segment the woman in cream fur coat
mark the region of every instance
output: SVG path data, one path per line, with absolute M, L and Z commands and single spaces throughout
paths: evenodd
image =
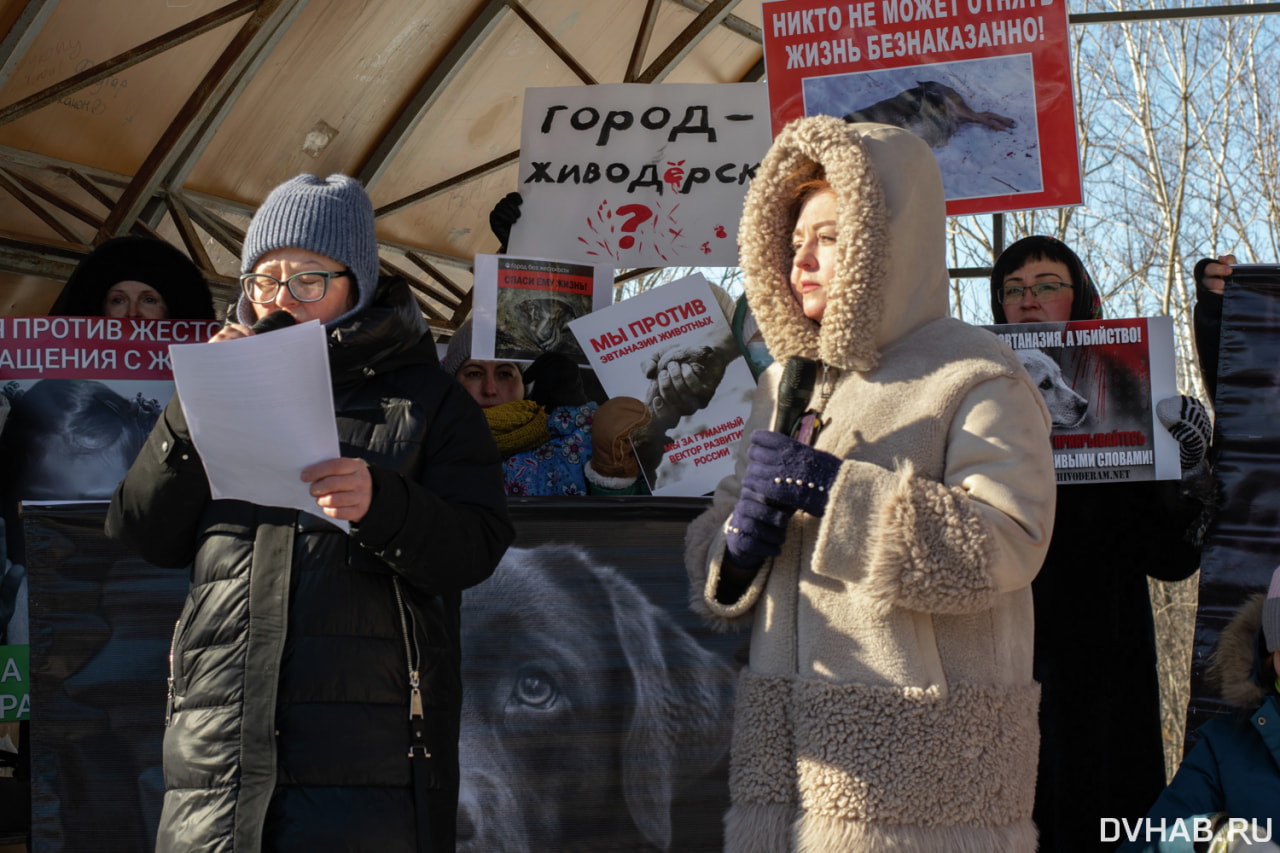
M 712 507 L 689 527 L 686 556 L 694 608 L 722 628 L 752 625 L 750 664 L 741 676 L 737 699 L 726 832 L 727 851 L 887 851 L 967 853 L 1034 852 L 1037 836 L 1030 818 L 1035 787 L 1038 689 L 1031 676 L 1033 624 L 1030 587 L 1050 540 L 1055 496 L 1048 416 L 1039 394 L 1013 352 L 987 332 L 949 318 L 941 175 L 927 144 L 899 128 L 815 116 L 790 123 L 776 139 L 751 185 L 739 232 L 747 296 L 776 362 L 762 377 L 734 474 L 719 484 Z M 783 366 L 795 355 L 818 361 L 818 378 L 809 413 L 791 437 L 770 430 Z

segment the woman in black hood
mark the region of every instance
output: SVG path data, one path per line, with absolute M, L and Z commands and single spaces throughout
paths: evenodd
M 1155 633 L 1146 578 L 1182 581 L 1199 567 L 1199 547 L 1186 536 L 1198 519 L 1203 499 L 1189 493 L 1190 477 L 1178 480 L 1072 484 L 1059 486 L 1052 539 L 1042 569 L 1032 583 L 1035 629 L 1033 675 L 1042 687 L 1039 717 L 1041 737 L 1033 819 L 1040 834 L 1039 853 L 1074 853 L 1115 850 L 1115 843 L 1101 840 L 1100 818 L 1140 819 L 1163 788 L 1165 777 Z M 1089 321 L 1103 318 L 1098 291 L 1079 257 L 1060 240 L 1034 235 L 1013 243 L 994 263 L 990 294 L 994 322 L 1009 323 L 1001 293 L 1007 279 L 1024 286 L 1052 280 L 1071 285 L 1070 313 L 1064 312 L 1064 299 L 1048 301 L 1025 290 L 1017 314 L 1031 321 Z
M 51 316 L 134 316 L 194 320 L 215 320 L 211 292 L 199 268 L 184 254 L 169 243 L 154 238 L 127 236 L 111 239 L 101 244 L 81 260 L 49 312 Z M 154 296 L 142 291 L 144 298 L 160 298 L 161 313 L 132 313 L 122 304 L 112 309 L 109 298 L 119 301 L 122 295 L 115 292 L 116 285 L 137 283 L 154 292 Z
M 1102 319 L 1103 315 L 1098 291 L 1079 257 L 1061 241 L 1049 236 L 1033 235 L 1017 241 L 1001 253 L 994 266 L 991 276 L 990 296 L 993 321 L 998 324 L 1008 323 L 1001 294 L 1001 289 L 1006 278 L 1030 262 L 1045 261 L 1061 263 L 1070 275 L 1073 293 L 1069 320 L 1076 321 Z

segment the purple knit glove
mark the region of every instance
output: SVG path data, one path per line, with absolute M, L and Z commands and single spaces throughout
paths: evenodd
M 726 538 L 726 551 L 736 566 L 745 570 L 753 571 L 759 568 L 765 559 L 780 554 L 791 512 L 769 506 L 759 494 L 744 486 L 733 512 L 725 524 Z
M 830 489 L 838 474 L 841 460 L 832 454 L 817 449 L 777 432 L 757 429 L 752 435 L 748 455 L 750 462 L 743 481 L 744 491 L 748 488 L 759 494 L 770 505 L 797 510 L 819 517 L 824 514 Z

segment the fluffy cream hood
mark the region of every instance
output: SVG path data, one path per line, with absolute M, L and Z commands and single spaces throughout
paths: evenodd
M 747 297 L 773 357 L 780 362 L 795 354 L 818 359 L 845 370 L 870 371 L 876 367 L 880 352 L 889 344 L 923 324 L 948 315 L 948 279 L 945 258 L 945 206 L 940 172 L 928 144 L 898 127 L 869 123 L 849 124 L 838 118 L 820 116 L 794 120 L 778 135 L 750 185 L 739 232 L 741 265 L 745 271 Z M 794 174 L 809 161 L 821 164 L 838 198 L 839 238 L 834 276 L 821 325 L 806 318 L 789 290 L 793 223 L 788 210 L 796 186 L 804 180 Z

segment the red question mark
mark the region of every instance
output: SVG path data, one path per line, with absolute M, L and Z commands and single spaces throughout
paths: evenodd
M 620 217 L 628 217 L 627 222 L 620 227 L 622 232 L 634 232 L 639 226 L 652 217 L 652 212 L 647 206 L 640 204 L 628 204 L 618 208 L 616 212 Z M 635 243 L 635 238 L 629 235 L 621 238 L 618 245 L 622 249 L 630 249 Z

